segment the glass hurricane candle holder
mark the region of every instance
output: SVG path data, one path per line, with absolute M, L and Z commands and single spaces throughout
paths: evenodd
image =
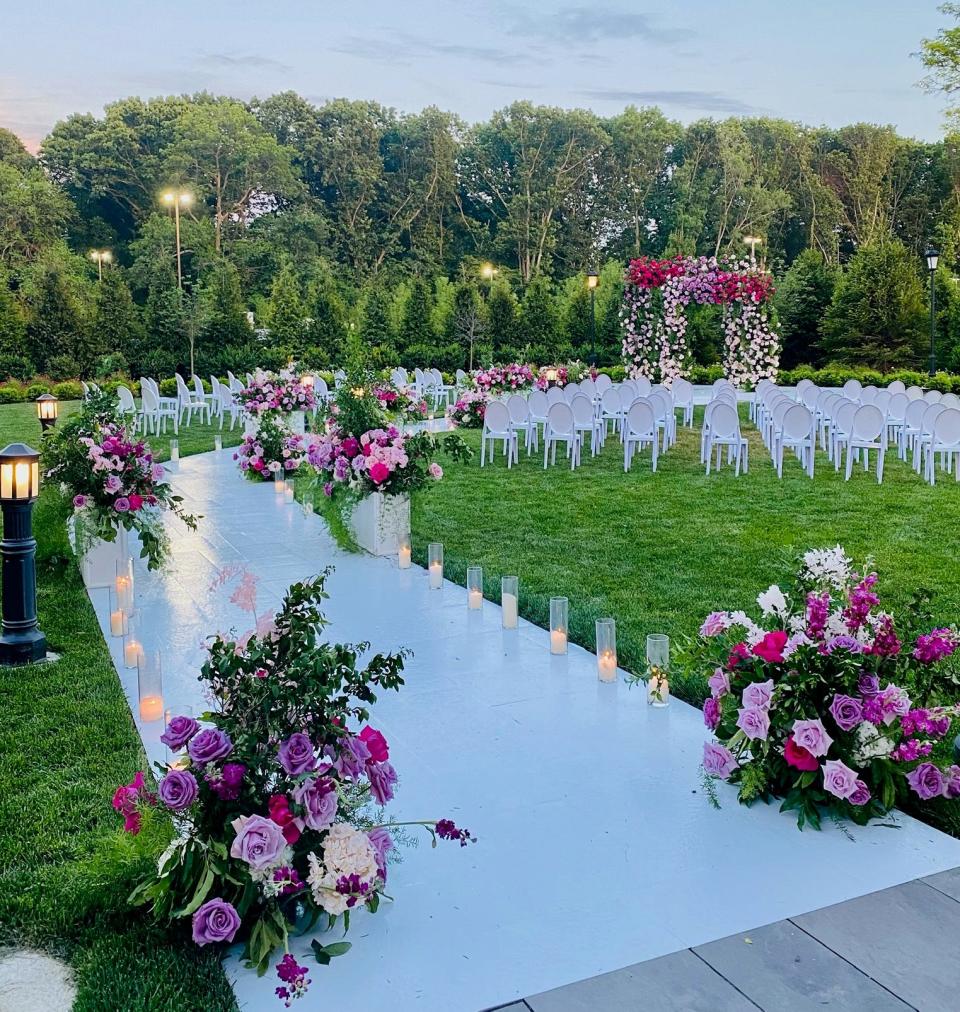
M 295 501 L 295 489 L 292 482 L 286 482 L 284 492 L 285 501 L 291 503 Z
M 169 445 L 169 458 L 171 463 L 175 463 L 179 462 L 180 458 L 179 443 L 177 438 L 171 438 Z
M 125 636 L 127 631 L 127 615 L 123 609 L 119 606 L 115 589 L 111 589 L 110 594 L 110 628 L 111 636 L 119 638 Z
M 116 560 L 115 569 L 115 583 L 114 588 L 117 601 L 117 607 L 128 617 L 134 609 L 134 588 L 133 561 L 132 557 L 127 557 Z
M 141 722 L 146 723 L 157 721 L 162 718 L 164 709 L 163 705 L 161 655 L 159 651 L 141 651 L 137 662 L 138 680 L 139 713 Z
M 483 598 L 483 572 L 481 567 L 468 567 L 467 572 L 468 609 L 473 610 L 478 610 L 482 608 Z
M 404 529 L 399 532 L 398 537 L 398 568 L 403 569 L 407 569 L 411 567 L 412 553 L 412 548 L 411 535 L 409 529 Z
M 550 653 L 556 655 L 562 655 L 567 653 L 568 634 L 568 599 L 564 597 L 552 597 L 550 601 Z
M 439 543 L 430 543 L 428 546 L 428 563 L 429 583 L 430 589 L 441 589 L 443 581 L 443 545 Z
M 616 625 L 614 618 L 601 618 L 596 621 L 596 643 L 598 674 L 599 680 L 603 682 L 615 682 L 617 675 L 617 665 Z
M 501 582 L 502 627 L 506 629 L 515 629 L 518 625 L 518 576 L 503 576 Z
M 139 658 L 143 651 L 139 637 L 140 625 L 139 617 L 135 612 L 126 618 L 126 633 L 124 643 L 124 665 L 128 670 L 137 668 Z
M 280 497 L 284 496 L 286 491 L 286 481 L 279 477 L 275 477 L 274 482 L 274 490 L 277 496 Z
M 651 634 L 647 636 L 646 646 L 648 703 L 656 707 L 664 707 L 668 705 L 670 692 L 668 675 L 669 667 L 669 637 L 664 634 Z
M 222 439 L 222 435 L 218 434 L 215 434 L 214 439 L 214 447 L 215 451 L 220 451 L 223 447 Z

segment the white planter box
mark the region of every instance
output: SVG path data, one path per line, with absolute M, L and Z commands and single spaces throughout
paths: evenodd
M 78 555 L 78 562 L 84 584 L 89 589 L 113 587 L 115 579 L 117 562 L 125 560 L 130 554 L 130 537 L 125 528 L 118 529 L 116 540 L 110 543 L 97 538 L 86 546 L 86 550 L 81 554 L 82 545 L 78 543 L 75 519 L 70 522 L 69 530 L 71 543 Z
M 408 495 L 388 496 L 374 492 L 355 505 L 350 524 L 353 536 L 359 547 L 373 555 L 384 556 L 398 553 L 398 537 L 410 527 L 410 504 Z

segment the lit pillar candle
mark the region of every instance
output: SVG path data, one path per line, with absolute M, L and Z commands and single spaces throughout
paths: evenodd
M 126 631 L 125 613 L 120 609 L 116 609 L 110 613 L 110 621 L 111 635 L 114 637 L 121 637 L 125 635 Z
M 608 650 L 598 654 L 598 669 L 599 679 L 604 682 L 612 682 L 616 680 L 617 668 L 617 659 L 616 654 L 612 651 Z
M 284 496 L 286 491 L 286 482 L 282 479 L 276 478 L 274 482 L 274 489 L 277 496 Z
M 411 542 L 409 533 L 404 532 L 398 537 L 398 567 L 401 569 L 407 569 L 411 567 L 412 549 Z
M 179 462 L 180 457 L 179 444 L 177 439 L 171 439 L 169 444 L 170 448 L 170 462 L 175 463 Z
M 142 723 L 152 722 L 160 720 L 163 714 L 163 700 L 162 696 L 153 695 L 144 697 L 140 699 L 139 704 L 140 719 Z
M 284 490 L 284 497 L 286 502 L 294 502 L 295 497 L 294 492 L 294 488 L 292 484 L 287 483 Z
M 478 610 L 482 608 L 483 598 L 483 572 L 481 567 L 468 567 L 467 574 L 468 606 L 469 610 Z
M 567 653 L 568 627 L 568 600 L 564 597 L 550 598 L 550 648 L 551 654 L 560 655 Z
M 604 682 L 616 682 L 617 673 L 616 626 L 613 618 L 601 618 L 596 621 L 596 636 L 598 675 L 599 679 Z
M 218 451 L 222 450 L 222 437 L 219 433 L 214 436 L 214 450 Z
M 138 686 L 139 710 L 141 722 L 152 722 L 162 719 L 164 710 L 163 706 L 161 657 L 158 651 L 145 652 L 141 650 L 137 665 L 138 673 Z
M 138 661 L 142 654 L 142 647 L 138 640 L 128 633 L 124 646 L 124 663 L 126 668 L 137 668 Z
M 428 547 L 428 561 L 429 585 L 431 589 L 441 589 L 443 582 L 443 548 L 442 544 L 436 543 L 431 543 Z
M 514 576 L 504 576 L 501 581 L 502 626 L 506 629 L 515 629 L 518 625 L 518 578 Z

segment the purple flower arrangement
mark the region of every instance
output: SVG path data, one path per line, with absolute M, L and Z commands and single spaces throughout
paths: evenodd
M 821 810 L 831 809 L 864 825 L 910 795 L 923 801 L 960 797 L 960 766 L 952 765 L 945 739 L 960 707 L 936 694 L 954 683 L 950 667 L 960 644 L 957 629 L 943 628 L 899 634 L 893 615 L 882 610 L 875 572 L 858 575 L 840 546 L 806 553 L 794 585 L 788 592 L 775 585 L 757 597 L 762 616 L 757 623 L 743 611 L 710 613 L 684 660 L 692 670 L 710 672 L 703 721 L 716 738 L 704 744 L 703 767 L 708 776 L 736 784 L 741 802 L 782 798 L 781 811 L 795 811 L 801 828 L 806 824 L 819 828 Z
M 144 819 L 164 810 L 179 829 L 174 843 L 158 858 L 157 871 L 135 889 L 132 902 L 150 905 L 158 918 L 190 917 L 194 942 L 201 946 L 243 942 L 248 965 L 263 972 L 278 949 L 286 953 L 276 966 L 280 982 L 275 994 L 287 1005 L 305 994 L 311 980 L 288 952 L 288 936 L 308 924 L 314 930 L 330 930 L 342 918 L 345 929 L 361 910 L 374 914 L 383 894 L 398 825 L 422 826 L 433 838 L 465 845 L 475 840 L 470 832 L 447 819 L 401 824 L 383 818 L 383 807 L 393 799 L 398 779 L 385 735 L 370 725 L 367 707 L 381 690 L 397 690 L 402 684 L 403 655 L 376 655 L 361 669 L 355 647 L 320 642 L 325 575 L 290 588 L 279 613 L 259 631 L 236 640 L 214 636 L 201 676 L 214 708 L 199 721 L 187 716 L 172 717 L 161 740 L 179 757 L 171 765 L 157 764 L 158 791 L 149 791 L 143 772 L 116 791 L 112 804 L 130 835 L 140 834 Z M 349 943 L 313 941 L 313 949 L 321 965 L 348 950 Z
M 252 415 L 261 417 L 268 414 L 287 414 L 297 411 L 311 411 L 317 406 L 313 386 L 303 382 L 292 367 L 276 374 L 258 369 L 252 377 L 252 381 L 237 394 L 237 401 L 244 410 Z

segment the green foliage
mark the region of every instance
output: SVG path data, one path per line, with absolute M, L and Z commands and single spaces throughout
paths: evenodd
M 61 400 L 79 400 L 82 396 L 82 389 L 79 382 L 75 381 L 58 382 L 53 388 L 52 393 Z
M 484 336 L 486 325 L 486 313 L 479 291 L 473 282 L 464 280 L 458 283 L 455 288 L 452 307 L 452 329 L 454 338 L 462 348 L 461 359 L 453 368 L 466 366 L 471 371 L 478 363 L 475 351 L 478 344 Z M 450 368 L 449 362 L 444 362 L 442 368 Z
M 124 274 L 120 268 L 113 267 L 106 270 L 102 280 L 98 285 L 93 327 L 98 348 L 121 356 L 122 364 L 102 371 L 98 364 L 96 372 L 98 376 L 104 376 L 127 367 L 123 356 L 127 356 L 141 348 L 145 337 L 139 309 L 134 303 Z
M 237 268 L 227 258 L 218 258 L 203 276 L 202 283 L 197 299 L 197 322 L 200 332 L 200 340 L 204 348 L 222 348 L 245 343 L 251 336 Z M 192 333 L 188 325 L 188 333 Z
M 525 290 L 521 307 L 518 326 L 518 341 L 527 349 L 522 358 L 529 358 L 534 361 L 545 362 L 552 358 L 558 361 L 571 357 L 562 346 L 558 347 L 557 336 L 559 328 L 559 316 L 552 285 L 546 276 L 538 276 L 532 280 Z
M 837 282 L 837 270 L 828 264 L 816 250 L 808 249 L 801 253 L 784 276 L 776 291 L 775 303 L 781 327 L 782 346 L 781 365 L 786 369 L 805 362 L 817 363 L 819 355 L 819 344 L 824 317 L 831 303 Z
M 402 313 L 398 336 L 399 349 L 406 362 L 408 350 L 420 346 L 430 346 L 434 340 L 434 332 L 432 318 L 433 300 L 429 285 L 424 279 L 417 277 L 412 283 L 402 308 Z
M 34 374 L 34 365 L 30 360 L 23 356 L 12 354 L 0 354 L 0 378 L 12 378 L 24 381 Z
M 26 400 L 26 392 L 23 387 L 8 385 L 0 386 L 0 404 L 7 404 L 18 403 Z
M 514 347 L 516 342 L 518 302 L 508 283 L 498 280 L 491 287 L 487 300 L 487 335 L 492 346 L 493 360 L 500 361 L 504 358 L 503 352 Z
M 304 334 L 304 323 L 305 313 L 301 297 L 299 279 L 291 263 L 286 262 L 275 277 L 271 288 L 266 321 L 272 341 L 294 348 L 300 347 Z
M 860 248 L 851 260 L 838 282 L 824 321 L 822 346 L 826 355 L 844 363 L 870 365 L 883 369 L 915 365 L 921 361 L 926 302 L 918 270 L 918 259 L 899 241 L 891 240 Z
M 321 349 L 326 359 L 326 364 L 336 362 L 342 350 L 347 333 L 347 311 L 329 269 L 321 264 L 310 286 L 307 302 L 309 320 L 306 339 L 312 346 Z
M 56 369 L 54 364 L 69 356 L 76 364 L 65 372 L 69 375 L 76 375 L 79 369 L 89 370 L 95 357 L 94 350 L 88 340 L 88 325 L 79 295 L 63 261 L 58 258 L 52 258 L 41 265 L 29 298 L 29 316 L 25 346 L 26 353 L 40 371 L 63 372 L 62 366 Z

